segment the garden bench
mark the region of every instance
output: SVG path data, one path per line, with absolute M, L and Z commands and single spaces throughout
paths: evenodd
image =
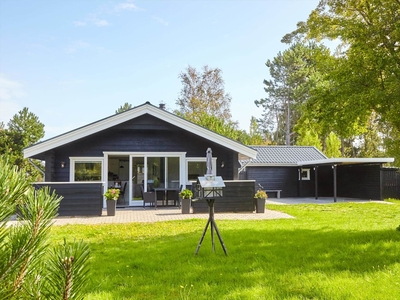
M 264 190 L 267 194 L 270 193 L 276 193 L 277 194 L 277 198 L 280 198 L 280 194 L 282 190 Z

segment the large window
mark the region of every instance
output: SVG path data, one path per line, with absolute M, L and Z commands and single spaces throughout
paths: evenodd
M 86 159 L 71 159 L 71 172 L 72 176 L 71 181 L 78 182 L 84 181 L 99 182 L 102 180 L 102 160 Z
M 187 166 L 186 164 L 187 176 L 187 181 L 190 182 L 196 182 L 199 176 L 203 176 L 205 175 L 207 171 L 206 162 L 206 158 L 204 157 L 189 157 L 191 158 L 186 158 Z M 216 158 L 212 158 L 212 172 L 215 176 L 216 174 Z
M 205 175 L 207 169 L 206 166 L 206 162 L 204 161 L 188 161 L 188 181 L 197 181 L 198 177 L 200 176 L 204 176 L 204 173 Z

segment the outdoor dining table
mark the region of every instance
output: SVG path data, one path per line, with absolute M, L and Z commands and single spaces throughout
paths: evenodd
M 158 188 L 153 188 L 154 192 L 155 190 L 155 201 L 160 200 L 162 200 L 162 204 L 164 207 L 164 201 L 166 201 L 166 206 L 168 206 L 168 200 L 174 200 L 174 205 L 176 205 L 176 201 L 178 201 L 178 199 L 168 199 L 168 192 L 174 192 L 179 193 L 179 188 L 172 188 L 156 187 Z M 161 192 L 162 194 L 162 199 L 158 199 L 157 194 L 158 196 L 158 192 Z

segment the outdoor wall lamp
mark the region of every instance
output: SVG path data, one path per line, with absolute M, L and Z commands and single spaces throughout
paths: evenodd
M 63 161 L 61 161 L 61 168 L 65 168 L 65 162 Z
M 221 168 L 224 168 L 225 165 L 223 160 L 221 163 Z

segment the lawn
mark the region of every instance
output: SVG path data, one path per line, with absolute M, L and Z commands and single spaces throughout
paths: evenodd
M 227 257 L 216 238 L 216 253 L 212 252 L 209 231 L 196 257 L 194 253 L 205 225 L 206 220 L 193 220 L 151 223 L 114 224 L 110 225 L 78 225 L 54 226 L 52 230 L 52 242 L 59 243 L 65 236 L 67 240 L 84 239 L 91 247 L 91 274 L 86 299 L 320 299 L 400 299 L 400 232 L 397 228 L 400 224 L 400 201 L 392 201 L 391 204 L 375 203 L 340 203 L 325 205 L 313 205 L 269 206 L 266 208 L 282 211 L 296 217 L 292 219 L 254 221 L 219 221 L 216 214 L 216 221 L 228 251 Z

